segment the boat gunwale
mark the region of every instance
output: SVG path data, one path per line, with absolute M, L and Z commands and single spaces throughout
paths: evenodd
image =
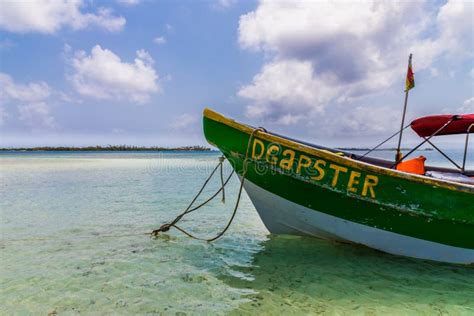
M 279 143 L 287 147 L 327 159 L 335 161 L 350 167 L 373 172 L 389 176 L 427 185 L 432 185 L 446 189 L 474 194 L 474 186 L 472 185 L 454 182 L 449 180 L 435 179 L 423 175 L 411 174 L 381 166 L 379 166 L 344 156 L 340 156 L 329 151 L 317 148 L 292 140 L 263 131 L 259 131 L 258 135 L 254 136 L 264 140 Z M 238 122 L 208 108 L 205 108 L 203 112 L 204 117 L 231 127 L 245 133 L 250 135 L 256 129 L 245 124 Z

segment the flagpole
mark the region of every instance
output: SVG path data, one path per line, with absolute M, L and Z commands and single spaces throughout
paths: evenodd
M 404 106 L 401 124 L 398 143 L 397 150 L 395 158 L 395 163 L 397 163 L 402 159 L 401 146 L 402 136 L 404 128 L 405 120 L 407 105 L 409 90 L 410 90 L 407 86 L 405 92 L 405 97 Z M 412 54 L 410 52 L 408 63 L 408 64 L 410 68 L 412 58 Z

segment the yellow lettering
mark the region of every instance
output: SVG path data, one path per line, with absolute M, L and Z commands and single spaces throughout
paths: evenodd
M 345 167 L 332 164 L 330 164 L 329 168 L 333 169 L 335 172 L 331 183 L 332 187 L 335 187 L 337 184 L 340 171 L 341 172 L 346 172 L 349 170 Z
M 377 176 L 371 175 L 367 175 L 365 178 L 365 179 L 362 192 L 362 196 L 366 196 L 368 192 L 369 191 L 372 198 L 375 198 L 375 193 L 373 188 L 377 185 L 379 180 Z
M 291 150 L 287 149 L 282 153 L 283 156 L 287 156 L 288 154 L 289 158 L 287 159 L 282 159 L 280 162 L 280 167 L 287 170 L 291 170 L 294 160 L 295 156 L 295 152 Z
M 312 180 L 319 181 L 323 179 L 325 175 L 325 170 L 320 166 L 326 166 L 326 161 L 320 159 L 315 161 L 314 167 L 318 172 L 318 176 L 315 176 L 311 177 Z
M 272 145 L 268 147 L 266 155 L 266 159 L 269 163 L 274 165 L 277 164 L 278 158 L 274 155 L 278 153 L 280 149 L 279 146 L 276 145 Z
M 298 163 L 296 172 L 299 173 L 301 172 L 301 168 L 306 168 L 310 166 L 311 164 L 311 158 L 304 155 L 300 155 Z M 304 163 L 303 161 L 304 159 Z
M 360 178 L 361 174 L 361 173 L 355 171 L 351 171 L 348 184 L 348 191 L 351 192 L 355 193 L 357 192 L 357 188 L 353 186 L 359 185 L 358 184 L 360 183 L 358 179 Z
M 252 158 L 255 159 L 259 159 L 263 156 L 265 147 L 263 142 L 257 139 L 254 139 L 252 153 Z M 257 145 L 260 146 L 260 152 L 257 156 L 256 153 L 256 149 Z

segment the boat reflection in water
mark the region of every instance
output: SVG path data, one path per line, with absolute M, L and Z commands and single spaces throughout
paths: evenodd
M 307 237 L 287 236 L 273 236 L 261 243 L 262 249 L 255 254 L 250 264 L 231 267 L 235 272 L 221 277 L 230 287 L 254 291 L 248 297 L 249 301 L 239 306 L 235 313 L 275 313 L 282 314 L 286 312 L 291 313 L 367 314 L 374 313 L 404 314 L 421 313 L 466 313 L 474 309 L 474 302 L 472 298 L 474 291 L 474 272 L 472 268 L 394 256 L 364 247 L 330 242 Z

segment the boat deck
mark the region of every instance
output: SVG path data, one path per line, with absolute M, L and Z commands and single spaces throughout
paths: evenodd
M 335 149 L 292 138 L 279 134 L 273 132 L 267 131 L 267 133 L 314 148 L 329 151 L 333 153 L 342 153 L 346 157 L 359 161 L 385 168 L 392 169 L 394 161 L 360 155 L 347 151 Z M 471 178 L 474 177 L 474 170 L 466 170 L 463 175 L 458 169 L 426 165 L 425 168 L 426 171 L 425 176 L 431 177 L 439 179 L 467 184 L 474 185 L 474 180 Z M 446 174 L 445 178 L 442 174 Z M 458 177 L 452 176 L 457 175 Z

